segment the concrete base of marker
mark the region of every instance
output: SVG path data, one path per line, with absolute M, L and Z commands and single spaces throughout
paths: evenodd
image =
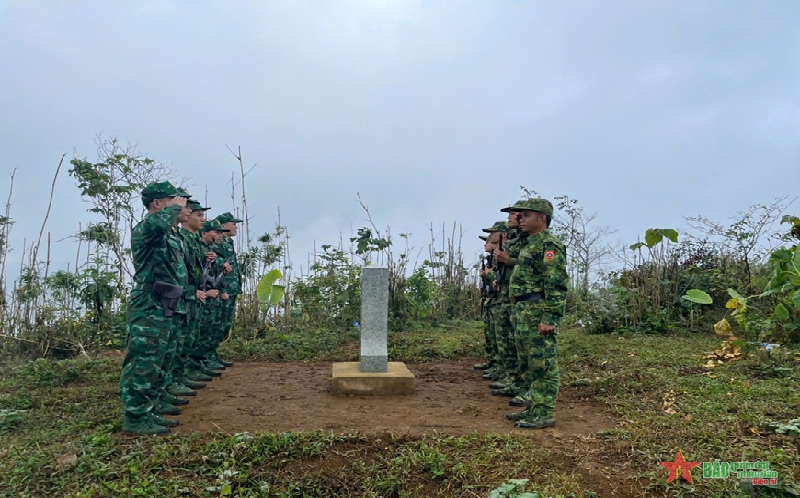
M 416 385 L 414 376 L 402 362 L 388 362 L 388 371 L 384 373 L 360 372 L 360 362 L 341 362 L 333 363 L 331 392 L 335 395 L 351 394 L 356 395 L 365 395 L 386 396 L 409 395 L 414 393 Z

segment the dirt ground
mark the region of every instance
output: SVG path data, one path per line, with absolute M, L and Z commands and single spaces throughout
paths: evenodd
M 463 435 L 477 431 L 481 433 L 516 433 L 552 439 L 581 435 L 585 436 L 615 427 L 615 421 L 602 404 L 588 399 L 581 399 L 574 389 L 562 388 L 557 406 L 555 427 L 537 431 L 514 429 L 514 423 L 505 418 L 506 413 L 522 410 L 508 405 L 510 398 L 493 396 L 488 386 L 492 382 L 481 380 L 481 372 L 472 369 L 473 362 L 406 364 L 417 380 L 416 394 L 408 396 L 335 396 L 330 393 L 331 363 L 237 363 L 193 397 L 190 404 L 182 407 L 181 423 L 173 432 L 220 430 L 227 433 L 248 432 L 271 432 L 321 430 L 340 432 L 355 430 L 365 433 L 393 432 L 414 435 L 437 432 L 452 435 Z
M 592 436 L 596 432 L 614 428 L 618 421 L 603 404 L 580 394 L 576 388 L 562 387 L 557 404 L 555 427 L 539 430 L 519 430 L 505 417 L 505 413 L 522 410 L 508 405 L 509 398 L 490 395 L 489 382 L 481 379 L 482 372 L 473 369 L 474 360 L 463 360 L 459 362 L 407 364 L 417 381 L 415 395 L 393 397 L 351 396 L 335 396 L 330 393 L 332 363 L 237 363 L 223 372 L 185 406 L 181 407 L 180 425 L 171 432 L 220 431 L 230 434 L 241 432 L 297 432 L 317 429 L 342 433 L 354 430 L 368 434 L 390 433 L 413 435 L 439 433 L 456 436 L 474 433 L 521 434 L 550 449 L 555 459 L 554 464 L 574 474 L 585 488 L 594 490 L 601 497 L 622 497 L 643 496 L 643 483 L 619 477 L 629 475 L 630 463 L 625 456 L 606 454 L 600 440 Z

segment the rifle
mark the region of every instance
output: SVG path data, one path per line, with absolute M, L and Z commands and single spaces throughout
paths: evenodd
M 222 271 L 219 275 L 215 276 L 211 274 L 211 266 L 212 264 L 210 260 L 206 259 L 203 268 L 202 281 L 203 291 L 208 291 L 210 286 L 213 289 L 220 289 L 224 284 Z M 216 243 L 211 243 L 210 248 L 211 252 L 216 252 Z
M 498 261 L 497 268 L 497 273 L 496 282 L 498 286 L 500 285 L 502 278 L 503 274 L 503 270 L 506 266 Z M 503 251 L 502 240 L 502 232 L 501 232 L 498 249 L 500 250 L 498 251 Z

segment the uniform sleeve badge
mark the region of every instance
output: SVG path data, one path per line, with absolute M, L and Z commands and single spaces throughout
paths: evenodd
M 544 256 L 545 260 L 550 261 L 552 261 L 555 257 L 555 252 L 553 251 L 546 251 L 544 254 Z

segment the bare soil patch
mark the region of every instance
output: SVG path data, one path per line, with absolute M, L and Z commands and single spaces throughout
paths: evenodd
M 492 396 L 488 382 L 481 379 L 481 372 L 473 370 L 470 361 L 457 362 L 406 364 L 417 378 L 417 389 L 415 395 L 391 397 L 353 396 L 335 396 L 330 393 L 331 363 L 237 363 L 225 371 L 182 408 L 181 423 L 173 432 L 220 430 L 227 433 L 248 432 L 272 432 L 321 430 L 343 432 L 354 430 L 364 433 L 380 433 L 389 432 L 416 435 L 437 432 L 455 436 L 473 433 L 523 434 L 553 442 L 565 437 L 590 435 L 596 432 L 613 428 L 617 423 L 602 403 L 583 398 L 574 388 L 562 388 L 557 406 L 556 427 L 536 431 L 515 429 L 513 423 L 505 418 L 506 413 L 521 410 L 507 405 L 510 398 Z

